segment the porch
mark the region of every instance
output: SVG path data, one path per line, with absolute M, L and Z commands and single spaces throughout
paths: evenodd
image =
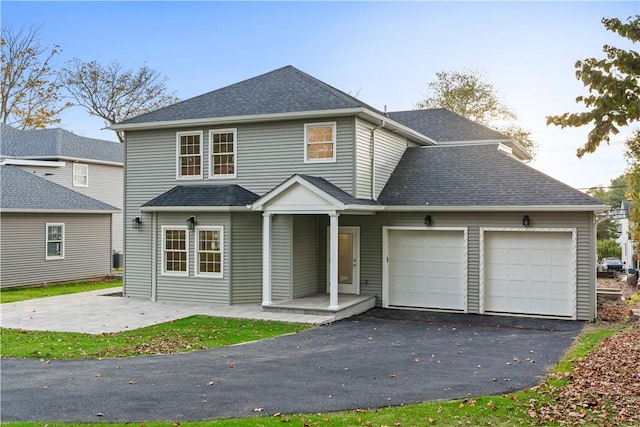
M 263 305 L 264 312 L 278 312 L 283 313 L 334 316 L 331 321 L 335 321 L 350 317 L 367 311 L 375 306 L 375 296 L 369 295 L 339 294 L 339 304 L 336 308 L 329 305 L 330 295 L 325 293 L 319 293 L 309 296 L 274 302 L 269 305 Z

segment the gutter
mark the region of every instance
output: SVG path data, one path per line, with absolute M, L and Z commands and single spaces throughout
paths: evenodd
M 503 211 L 508 212 L 518 212 L 522 211 L 543 212 L 605 212 L 609 210 L 609 207 L 605 205 L 522 205 L 518 206 L 510 205 L 482 206 L 431 206 L 427 204 L 423 206 L 386 206 L 384 211 L 395 212 L 422 212 L 426 211 L 437 212 L 499 212 Z

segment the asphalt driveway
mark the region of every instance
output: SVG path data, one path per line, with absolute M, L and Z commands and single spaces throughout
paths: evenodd
M 309 413 L 385 406 L 510 392 L 536 385 L 551 365 L 556 363 L 583 328 L 583 322 L 374 309 L 365 314 L 296 334 L 247 344 L 183 354 L 115 359 L 73 361 L 4 359 L 0 360 L 2 421 L 133 422 L 161 420 L 176 421 L 271 415 L 275 413 Z

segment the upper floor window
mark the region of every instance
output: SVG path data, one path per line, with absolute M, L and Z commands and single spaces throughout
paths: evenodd
M 236 151 L 237 129 L 224 129 L 222 130 L 211 130 L 209 135 L 210 145 L 210 178 L 236 178 L 236 173 L 237 155 Z
M 73 163 L 73 186 L 82 187 L 88 187 L 88 165 L 79 163 Z
M 305 163 L 310 162 L 336 162 L 336 122 L 329 122 L 327 123 L 319 123 L 305 124 Z
M 196 131 L 194 132 L 177 132 L 177 178 L 202 178 L 202 131 Z
M 188 276 L 188 235 L 187 228 L 182 226 L 162 226 L 162 239 L 163 257 L 162 274 L 175 275 Z
M 45 260 L 58 259 L 64 259 L 64 223 L 46 223 L 46 253 Z
M 223 227 L 196 227 L 196 275 L 203 275 L 221 278 L 223 277 Z

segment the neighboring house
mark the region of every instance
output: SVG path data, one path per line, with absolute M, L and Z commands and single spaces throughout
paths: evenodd
M 621 248 L 621 259 L 626 268 L 635 267 L 633 243 L 630 232 L 630 217 L 629 213 L 630 209 L 630 200 L 623 200 L 619 209 L 612 211 L 612 217 L 619 222 L 619 229 L 620 235 L 616 241 Z
M 123 177 L 124 149 L 121 143 L 79 136 L 59 128 L 22 131 L 1 123 L 0 165 L 13 165 L 25 171 L 36 174 L 52 182 L 59 184 L 76 192 L 96 199 L 120 209 L 123 209 Z M 120 252 L 124 251 L 123 238 L 123 217 L 122 212 L 113 213 L 112 246 L 113 251 Z
M 0 247 L 0 286 L 4 288 L 45 283 L 76 280 L 109 275 L 111 271 L 111 244 L 112 214 L 119 212 L 117 208 L 49 181 L 33 173 L 26 172 L 15 166 L 0 165 L 0 220 L 1 224 Z
M 546 316 L 585 320 L 595 319 L 596 213 L 608 209 L 600 202 L 524 164 L 531 157 L 506 136 L 441 109 L 386 114 L 290 66 L 124 121 L 110 128 L 126 132 L 125 224 L 125 266 L 124 291 L 127 296 L 167 301 L 194 301 L 215 304 L 262 303 L 265 310 L 289 300 L 325 293 L 327 310 L 340 311 L 353 294 L 375 299 L 377 306 L 402 309 L 426 309 L 473 313 Z

